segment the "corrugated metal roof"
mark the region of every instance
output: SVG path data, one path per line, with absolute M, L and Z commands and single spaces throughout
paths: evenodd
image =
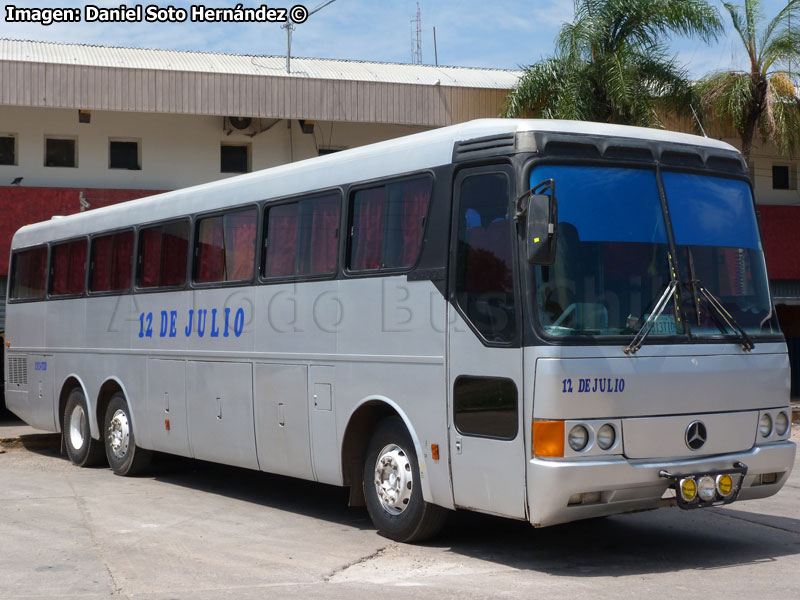
M 291 73 L 285 73 L 285 56 L 254 56 L 168 50 L 110 47 L 20 40 L 0 39 L 0 60 L 66 65 L 242 75 L 261 75 L 273 77 L 430 85 L 508 90 L 515 84 L 522 72 L 510 70 L 451 67 L 306 58 L 292 58 Z

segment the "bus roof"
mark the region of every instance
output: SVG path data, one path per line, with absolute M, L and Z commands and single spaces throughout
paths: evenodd
M 435 167 L 451 162 L 455 143 L 482 137 L 527 131 L 575 134 L 646 140 L 696 146 L 725 151 L 737 151 L 733 146 L 718 140 L 687 134 L 655 129 L 589 122 L 536 119 L 480 119 L 313 158 L 195 186 L 164 193 L 26 226 L 17 231 L 12 241 L 12 248 L 25 247 L 56 239 L 63 239 L 186 215 L 217 210 L 225 207 L 331 188 L 356 181 L 365 181 Z

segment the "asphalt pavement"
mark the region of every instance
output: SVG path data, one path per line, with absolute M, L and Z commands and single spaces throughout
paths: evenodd
M 800 598 L 800 468 L 795 471 L 778 496 L 714 509 L 685 511 L 674 508 L 575 523 L 537 530 L 524 523 L 465 512 L 453 513 L 446 529 L 435 541 L 420 545 L 397 544 L 375 533 L 364 510 L 348 508 L 345 489 L 190 460 L 159 456 L 147 477 L 129 478 L 114 476 L 108 468 L 77 469 L 58 453 L 58 436 L 42 437 L 18 423 L 1 423 L 0 432 L 0 534 L 0 599 L 113 598 L 147 599 L 358 598 L 395 597 L 430 598 L 594 598 L 662 596 L 717 598 Z M 793 440 L 800 441 L 800 427 L 795 425 Z

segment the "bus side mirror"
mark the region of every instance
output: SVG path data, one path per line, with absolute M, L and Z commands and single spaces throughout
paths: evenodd
M 528 263 L 538 265 L 552 265 L 555 259 L 557 236 L 557 202 L 554 195 L 532 194 L 529 198 L 527 211 L 526 230 L 526 253 Z

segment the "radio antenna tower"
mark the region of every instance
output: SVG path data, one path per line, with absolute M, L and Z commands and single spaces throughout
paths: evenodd
M 412 54 L 412 64 L 422 64 L 422 35 L 421 10 L 418 1 L 417 4 L 417 9 L 415 18 L 411 19 L 411 32 Z

